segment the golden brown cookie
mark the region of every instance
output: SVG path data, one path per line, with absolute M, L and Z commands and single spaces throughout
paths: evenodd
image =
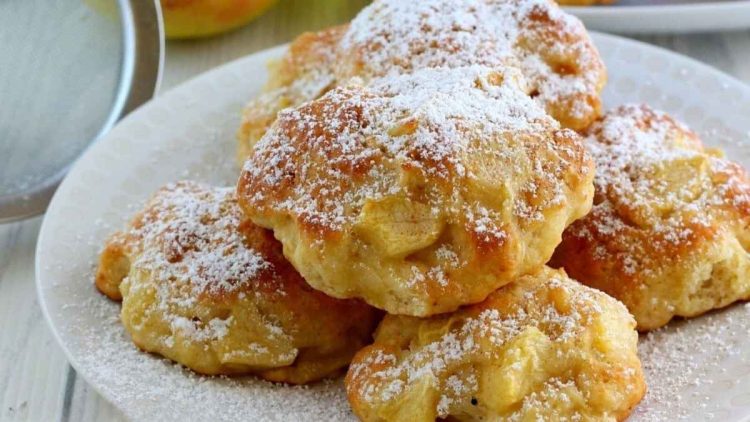
M 568 228 L 552 262 L 554 266 L 564 267 L 573 278 L 607 293 L 622 301 L 636 318 L 639 330 L 650 330 L 664 325 L 674 316 L 692 317 L 750 296 L 750 258 L 747 251 L 750 246 L 750 183 L 746 171 L 739 165 L 725 159 L 719 151 L 704 148 L 697 135 L 669 116 L 642 105 L 628 105 L 613 110 L 588 130 L 587 145 L 594 156 L 597 166 L 595 204 L 591 213 Z
M 357 416 L 363 421 L 416 422 L 431 422 L 437 419 L 464 421 L 486 420 L 491 421 L 612 421 L 625 419 L 645 393 L 644 377 L 637 354 L 637 335 L 633 318 L 621 303 L 602 293 L 571 280 L 563 272 L 544 267 L 537 274 L 522 277 L 515 282 L 494 292 L 483 302 L 463 308 L 455 312 L 424 319 L 387 315 L 377 330 L 374 343 L 357 353 L 347 374 L 346 384 L 349 400 Z
M 339 40 L 346 28 L 344 25 L 327 29 L 317 32 L 304 33 L 294 40 L 283 57 L 269 66 L 269 77 L 263 93 L 249 103 L 244 109 L 240 128 L 237 135 L 238 141 L 238 159 L 241 165 L 251 151 L 252 147 L 274 121 L 278 112 L 284 108 L 297 106 L 305 102 L 318 98 L 335 85 L 334 68 L 336 52 Z
M 365 87 L 356 85 L 334 89 L 319 100 L 281 112 L 276 122 L 259 143 L 245 166 L 238 185 L 239 199 L 247 216 L 259 225 L 271 229 L 284 246 L 284 254 L 313 287 L 337 298 L 358 297 L 391 313 L 424 316 L 453 310 L 462 305 L 481 301 L 492 291 L 523 274 L 536 270 L 549 259 L 566 226 L 589 211 L 593 192 L 593 165 L 576 133 L 561 126 L 526 94 L 524 79 L 514 67 L 501 71 L 480 67 L 449 69 L 425 69 L 412 74 L 383 78 Z
M 577 130 L 587 127 L 601 113 L 600 93 L 606 80 L 605 67 L 583 24 L 576 18 L 563 12 L 552 0 L 425 0 L 420 1 L 376 0 L 355 18 L 341 41 L 337 78 L 343 82 L 354 76 L 368 80 L 394 73 L 406 73 L 429 67 L 461 67 L 471 65 L 480 65 L 495 68 L 517 66 L 528 80 L 531 96 L 564 126 Z
M 179 182 L 165 187 L 158 191 L 124 231 L 113 236 L 102 253 L 96 280 L 97 287 L 112 299 L 122 299 L 122 322 L 135 344 L 143 350 L 160 354 L 203 374 L 256 374 L 268 380 L 295 383 L 307 383 L 336 373 L 346 366 L 355 352 L 369 342 L 379 313 L 360 301 L 334 299 L 312 289 L 283 257 L 280 245 L 269 232 L 243 219 L 232 188 L 215 188 L 192 182 Z

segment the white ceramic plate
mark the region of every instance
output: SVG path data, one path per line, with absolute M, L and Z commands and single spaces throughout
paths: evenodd
M 746 0 L 619 0 L 614 5 L 583 7 L 565 7 L 567 11 L 579 17 L 591 29 L 620 33 L 683 33 L 707 31 L 720 31 L 750 28 L 750 1 Z
M 91 148 L 77 163 L 55 195 L 48 211 L 38 241 L 36 270 L 39 300 L 51 327 L 75 369 L 104 396 L 134 420 L 352 420 L 339 380 L 302 388 L 277 386 L 251 378 L 233 379 L 199 377 L 162 359 L 136 351 L 118 321 L 118 306 L 94 291 L 91 277 L 99 249 L 108 234 L 121 227 L 146 198 L 162 184 L 179 179 L 190 178 L 218 184 L 234 184 L 237 172 L 234 163 L 234 133 L 243 103 L 257 93 L 266 78 L 265 62 L 283 51 L 278 48 L 235 61 L 200 76 L 155 99 L 126 118 L 103 140 Z M 704 419 L 707 413 L 721 420 L 737 420 L 750 413 L 750 307 L 738 304 L 730 309 L 680 324 L 643 338 L 640 347 L 649 382 L 649 394 L 634 414 L 633 420 L 676 420 L 682 417 Z M 639 101 L 673 112 L 702 134 L 708 143 L 725 148 L 729 157 L 750 165 L 750 119 L 750 89 L 738 81 L 695 61 L 646 45 L 606 35 L 593 34 L 610 70 L 610 82 L 604 95 L 607 106 Z

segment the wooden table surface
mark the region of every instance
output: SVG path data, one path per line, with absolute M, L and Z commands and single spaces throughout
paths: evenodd
M 41 217 L 22 222 L 0 225 L 0 420 L 63 421 L 98 421 L 123 420 L 122 415 L 95 392 L 70 366 L 47 326 L 37 302 L 34 281 L 34 253 Z M 348 21 L 368 0 L 282 0 L 280 4 L 254 23 L 230 34 L 202 41 L 168 43 L 162 92 L 193 76 L 225 62 L 290 40 L 303 30 L 312 30 Z M 671 36 L 644 36 L 639 39 L 691 56 L 750 83 L 750 31 Z

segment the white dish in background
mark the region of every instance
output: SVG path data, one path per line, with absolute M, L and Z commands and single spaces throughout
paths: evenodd
M 564 7 L 566 11 L 579 17 L 589 29 L 618 33 L 683 33 L 733 30 L 750 28 L 750 0 L 618 0 L 615 4 L 583 7 L 574 6 Z
M 276 48 L 224 65 L 169 91 L 127 117 L 79 160 L 57 192 L 49 208 L 38 241 L 36 269 L 39 300 L 51 328 L 75 369 L 97 390 L 133 420 L 353 420 L 339 380 L 303 388 L 276 386 L 251 378 L 232 379 L 200 377 L 162 359 L 137 351 L 118 322 L 118 306 L 96 292 L 91 281 L 98 250 L 109 233 L 121 227 L 150 194 L 166 182 L 188 178 L 219 184 L 233 185 L 237 170 L 234 166 L 235 133 L 242 105 L 259 91 L 266 78 L 265 62 L 283 51 Z M 740 304 L 644 337 L 639 346 L 648 378 L 649 394 L 632 416 L 635 421 L 694 419 L 703 421 L 708 414 L 721 421 L 740 420 L 750 415 L 750 307 Z M 708 144 L 723 147 L 731 158 L 750 166 L 750 88 L 732 78 L 693 60 L 641 43 L 602 34 L 592 34 L 609 68 L 610 80 L 604 96 L 607 107 L 629 102 L 645 102 L 675 114 L 703 135 Z

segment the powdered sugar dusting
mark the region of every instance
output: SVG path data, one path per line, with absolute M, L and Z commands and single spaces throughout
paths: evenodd
M 292 44 L 283 58 L 276 64 L 278 68 L 271 68 L 272 72 L 280 71 L 282 76 L 272 75 L 269 86 L 266 87 L 266 92 L 273 95 L 283 95 L 295 105 L 318 98 L 335 84 L 334 68 L 336 61 L 339 40 L 345 29 L 341 27 L 332 27 L 316 33 L 306 33 L 297 38 Z M 290 79 L 284 72 L 292 73 L 294 77 Z
M 213 319 L 200 324 L 181 315 L 180 309 L 189 309 L 195 307 L 203 295 L 219 296 L 223 295 L 242 294 L 252 286 L 260 272 L 272 270 L 272 266 L 256 251 L 248 247 L 239 229 L 242 216 L 233 188 L 214 188 L 190 182 L 180 182 L 166 185 L 149 202 L 144 212 L 139 215 L 131 228 L 124 233 L 124 237 L 132 250 L 131 271 L 148 273 L 149 279 L 158 281 L 147 286 L 133 285 L 133 289 L 155 287 L 157 296 L 157 308 L 168 319 L 172 330 L 197 341 L 222 338 L 227 332 L 232 319 Z M 167 345 L 174 340 L 166 338 Z M 278 290 L 277 294 L 284 294 L 283 290 Z
M 259 204 L 278 192 L 278 186 L 304 180 L 287 200 L 275 206 L 294 215 L 303 216 L 309 223 L 332 230 L 339 230 L 352 222 L 365 200 L 376 200 L 401 192 L 396 174 L 381 164 L 384 155 L 401 163 L 402 167 L 421 170 L 427 177 L 447 180 L 453 178 L 476 177 L 465 168 L 465 157 L 485 153 L 499 160 L 509 160 L 491 144 L 519 133 L 547 133 L 558 129 L 559 125 L 526 94 L 524 77 L 512 67 L 500 72 L 478 66 L 459 69 L 426 69 L 410 75 L 391 76 L 374 81 L 366 88 L 354 85 L 336 89 L 308 107 L 282 111 L 278 128 L 272 128 L 257 145 L 255 157 L 248 161 L 244 169 L 254 179 L 263 183 L 252 192 L 252 201 Z M 488 211 L 472 204 L 466 211 L 480 235 L 502 239 L 506 234 L 490 222 Z M 312 165 L 301 166 L 301 173 L 295 169 L 301 141 L 289 137 L 307 138 L 303 146 L 324 157 L 331 165 L 322 171 Z M 552 189 L 556 189 L 558 200 L 564 189 L 561 183 L 551 171 L 542 169 L 540 163 L 535 163 L 540 169 L 540 176 L 547 175 Z M 352 169 L 367 174 L 368 184 L 349 190 Z M 551 139 L 529 139 L 529 144 L 539 142 L 553 150 L 566 148 Z M 518 208 L 518 217 L 532 217 L 522 208 Z
M 667 327 L 642 335 L 639 344 L 639 353 L 643 366 L 648 387 L 647 395 L 631 416 L 632 421 L 645 422 L 659 422 L 667 420 L 684 420 L 696 415 L 696 408 L 700 408 L 704 419 L 724 420 L 721 414 L 715 414 L 715 409 L 722 405 L 706 395 L 708 391 L 722 392 L 739 381 L 739 375 L 727 371 L 725 362 L 741 358 L 742 343 L 750 334 L 750 305 L 745 304 L 696 319 L 676 322 Z M 750 361 L 744 358 L 745 365 L 750 371 Z
M 750 210 L 750 193 L 744 169 L 705 149 L 696 135 L 683 125 L 665 114 L 641 105 L 626 105 L 610 112 L 603 120 L 593 126 L 586 140 L 586 146 L 594 157 L 597 167 L 595 186 L 597 192 L 590 225 L 574 225 L 573 234 L 585 238 L 592 236 L 589 230 L 596 230 L 599 234 L 612 238 L 630 226 L 642 227 L 654 234 L 648 241 L 666 248 L 676 245 L 691 244 L 698 231 L 709 234 L 729 209 Z M 632 249 L 630 254 L 623 258 L 624 271 L 631 275 L 649 273 L 655 267 Z M 607 251 L 600 247 L 598 253 L 603 259 Z M 636 244 L 622 246 L 633 249 Z M 682 177 L 675 182 L 669 178 Z
M 238 228 L 243 218 L 232 188 L 212 188 L 187 182 L 166 185 L 147 206 L 147 210 L 137 226 L 129 230 L 126 234 L 138 240 L 140 252 L 131 265 L 137 269 L 152 272 L 155 278 L 180 280 L 189 283 L 192 295 L 208 293 L 217 295 L 234 291 L 249 283 L 260 271 L 271 267 L 259 253 L 247 247 Z
M 363 61 L 373 76 L 407 73 L 417 69 L 441 67 L 461 67 L 474 64 L 491 66 L 506 64 L 514 61 L 512 45 L 518 36 L 517 14 L 524 13 L 510 4 L 492 4 L 493 2 L 470 0 L 455 1 L 437 0 L 414 2 L 379 0 L 363 10 L 353 21 L 341 44 L 344 52 L 359 48 L 364 49 Z
M 344 70 L 355 75 L 364 73 L 366 77 L 377 77 L 397 73 L 406 73 L 425 68 L 476 65 L 495 67 L 515 66 L 520 68 L 528 79 L 536 99 L 554 113 L 567 114 L 577 119 L 585 119 L 597 113 L 590 97 L 596 98 L 604 76 L 603 66 L 582 24 L 575 18 L 564 13 L 552 2 L 545 0 L 440 0 L 418 1 L 380 0 L 365 8 L 352 22 L 341 43 L 343 53 L 357 58 L 352 68 Z

